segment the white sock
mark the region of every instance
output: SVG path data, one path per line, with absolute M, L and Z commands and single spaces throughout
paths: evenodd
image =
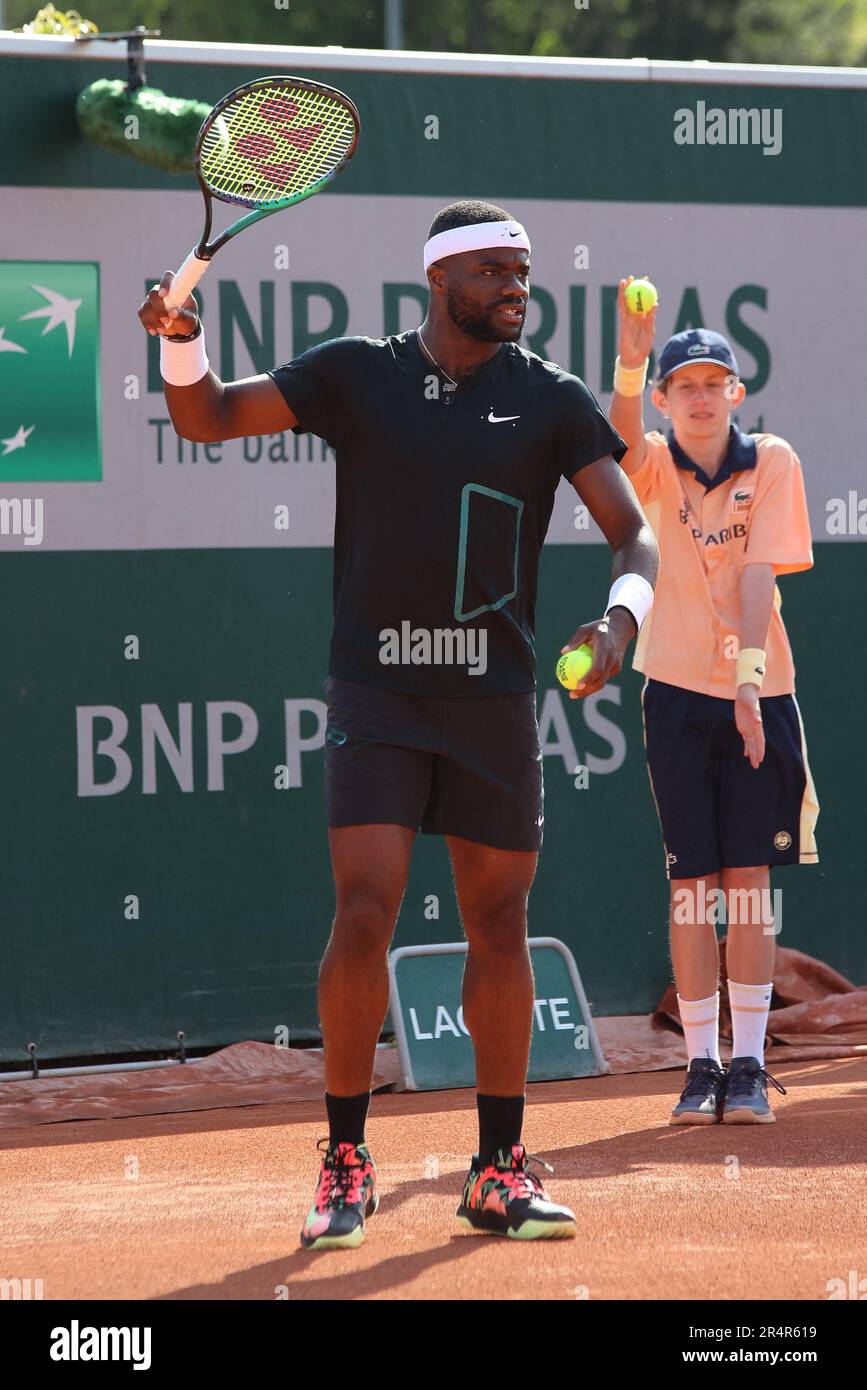
M 764 1044 L 773 985 L 740 984 L 729 979 L 727 983 L 733 1030 L 732 1057 L 752 1056 L 757 1058 L 760 1065 L 764 1067 Z
M 719 991 L 716 994 L 705 999 L 690 1001 L 677 996 L 678 1007 L 687 1046 L 689 1062 L 696 1058 L 708 1057 L 720 1065 L 719 1046 Z

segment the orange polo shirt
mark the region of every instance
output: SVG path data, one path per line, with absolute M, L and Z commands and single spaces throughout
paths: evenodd
M 771 434 L 745 435 L 732 425 L 728 455 L 716 477 L 709 481 L 671 438 L 670 444 L 659 432 L 648 432 L 646 460 L 630 480 L 657 538 L 660 551 L 660 570 L 653 606 L 636 643 L 633 666 L 650 678 L 715 697 L 734 699 L 737 650 L 740 636 L 740 578 L 745 563 L 770 563 L 778 575 L 809 569 L 813 562 L 809 519 L 799 458 L 787 442 Z M 779 590 L 777 586 L 766 643 L 766 674 L 761 692 L 763 697 L 794 693 L 794 663 L 782 616 Z

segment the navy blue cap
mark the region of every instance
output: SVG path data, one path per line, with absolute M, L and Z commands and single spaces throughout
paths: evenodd
M 730 345 L 724 335 L 703 328 L 686 330 L 673 336 L 666 342 L 658 360 L 657 379 L 659 383 L 678 369 L 696 362 L 707 362 L 722 366 L 736 376 L 740 375 L 737 361 Z

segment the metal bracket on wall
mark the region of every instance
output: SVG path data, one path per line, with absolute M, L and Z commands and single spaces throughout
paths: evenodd
M 158 38 L 161 34 L 161 30 L 137 26 L 134 30 L 107 32 L 74 36 L 77 43 L 98 41 L 127 41 L 127 91 L 132 95 L 146 84 L 143 43 L 145 38 Z

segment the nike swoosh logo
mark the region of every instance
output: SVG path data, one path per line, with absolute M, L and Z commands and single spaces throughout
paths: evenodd
M 487 420 L 492 423 L 496 423 L 506 421 L 511 421 L 519 419 L 519 415 L 508 417 L 498 417 L 494 415 L 492 411 L 488 415 Z
M 509 232 L 509 236 L 511 237 L 515 237 L 521 234 L 518 232 Z

